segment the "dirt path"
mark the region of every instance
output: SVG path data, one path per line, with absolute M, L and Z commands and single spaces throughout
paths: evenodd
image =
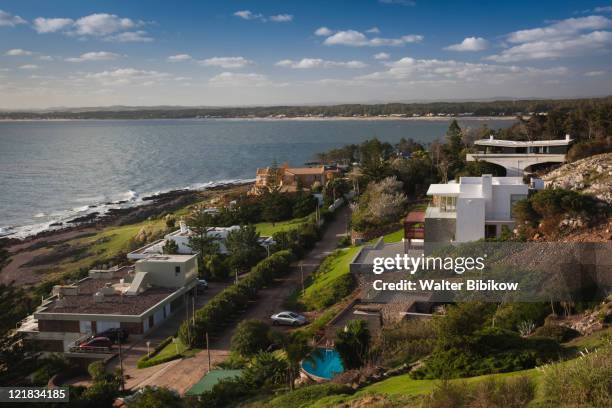
M 304 278 L 314 272 L 323 259 L 337 248 L 339 237 L 346 233 L 349 208 L 344 208 L 339 211 L 336 218 L 327 227 L 322 238 L 302 261 L 294 264 L 290 273 L 281 281 L 272 287 L 261 290 L 258 294 L 257 300 L 240 319 L 258 319 L 268 322 L 270 315 L 281 310 L 284 301 L 301 283 L 300 263 L 303 265 L 303 272 Z M 161 386 L 171 388 L 183 394 L 195 384 L 208 370 L 208 353 L 204 350 L 193 357 L 174 361 L 140 370 L 135 368 L 135 362 L 147 351 L 136 345 L 126 356 L 124 363 L 124 370 L 130 377 L 125 384 L 129 388 L 139 388 L 147 385 L 154 386 Z M 235 328 L 240 321 L 236 321 L 221 334 L 218 338 L 212 339 L 210 352 L 212 367 L 221 362 L 229 356 L 230 341 Z

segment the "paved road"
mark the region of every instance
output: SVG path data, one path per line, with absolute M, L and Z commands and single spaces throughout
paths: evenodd
M 349 208 L 342 208 L 336 218 L 327 227 L 322 238 L 303 260 L 293 265 L 291 273 L 272 287 L 261 290 L 256 300 L 240 319 L 260 319 L 268 322 L 270 315 L 281 310 L 283 302 L 296 288 L 301 286 L 302 274 L 298 265 L 302 264 L 304 278 L 314 272 L 323 259 L 337 248 L 338 239 L 346 233 Z M 126 388 L 139 388 L 147 385 L 168 387 L 174 389 L 183 394 L 201 378 L 208 370 L 208 352 L 204 350 L 193 357 L 162 364 L 144 369 L 135 369 L 136 362 L 146 351 L 146 345 L 142 342 L 127 352 L 124 361 L 124 370 L 129 377 L 126 382 Z M 229 356 L 230 340 L 238 321 L 221 334 L 218 338 L 212 339 L 210 354 L 212 366 L 221 362 Z M 175 332 L 182 319 L 172 319 L 178 322 L 168 328 L 168 334 L 156 337 L 162 339 Z M 211 297 L 207 293 L 206 298 Z

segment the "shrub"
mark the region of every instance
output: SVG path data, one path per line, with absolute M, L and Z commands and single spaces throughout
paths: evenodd
M 245 382 L 242 378 L 231 378 L 229 379 L 222 379 L 214 386 L 212 390 L 202 393 L 198 398 L 198 404 L 195 406 L 208 407 L 226 407 L 234 405 L 237 401 L 250 395 L 253 391 L 249 384 Z
M 180 396 L 174 391 L 161 387 L 153 387 L 147 386 L 138 393 L 134 399 L 130 400 L 129 405 L 130 408 L 179 408 L 183 406 Z
M 381 349 L 383 362 L 385 365 L 393 367 L 405 363 L 409 363 L 417 360 L 431 353 L 434 347 L 435 329 L 431 321 L 416 319 L 410 320 L 403 320 L 393 325 L 384 327 L 381 333 L 380 343 L 376 347 Z
M 346 385 L 333 384 L 329 383 L 327 384 L 313 385 L 300 388 L 292 392 L 284 394 L 269 401 L 266 406 L 270 408 L 284 408 L 288 407 L 295 408 L 305 408 L 310 406 L 317 401 L 328 396 L 343 394 L 351 394 L 355 391 Z
M 366 321 L 362 320 L 350 320 L 345 327 L 337 330 L 335 340 L 335 347 L 341 357 L 345 370 L 355 369 L 364 365 L 368 356 L 371 337 Z
M 244 371 L 242 377 L 253 389 L 268 388 L 286 383 L 288 371 L 288 366 L 286 360 L 279 358 L 275 354 L 267 352 L 263 352 L 256 355 Z
M 566 342 L 580 335 L 580 333 L 570 328 L 558 325 L 548 324 L 540 327 L 535 330 L 534 335 L 541 337 L 550 338 L 560 343 Z
M 249 357 L 267 349 L 270 345 L 269 333 L 270 329 L 265 323 L 258 320 L 243 320 L 237 327 L 231 340 L 231 349 L 244 357 Z
M 438 384 L 433 392 L 423 399 L 423 406 L 429 408 L 444 408 L 448 407 L 461 408 L 465 407 L 476 408 L 502 407 L 507 408 L 520 408 L 525 407 L 535 398 L 536 385 L 531 379 L 525 376 L 518 376 L 520 377 L 499 380 L 492 378 L 479 382 L 472 386 L 462 382 L 451 382 L 447 380 Z
M 612 387 L 612 343 L 609 343 L 600 349 L 594 352 L 583 354 L 580 358 L 561 364 L 550 365 L 543 368 L 543 392 L 546 399 L 551 405 L 582 406 L 609 406 Z

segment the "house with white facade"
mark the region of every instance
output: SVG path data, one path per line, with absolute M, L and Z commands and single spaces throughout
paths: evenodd
M 169 317 L 184 307 L 187 296 L 193 296 L 197 282 L 197 255 L 158 255 L 137 261 L 135 265 L 96 270 L 90 270 L 86 277 L 71 285 L 56 285 L 51 293 L 33 313 L 20 324 L 17 331 L 24 334 L 26 342 L 30 342 L 39 350 L 46 352 L 63 352 L 69 357 L 80 357 L 94 359 L 106 358 L 117 351 L 114 347 L 112 350 L 85 352 L 77 346 L 91 336 L 112 328 L 120 328 L 128 332 L 131 338 L 140 338 L 158 326 Z
M 527 197 L 529 188 L 523 181 L 522 177 L 493 177 L 488 174 L 481 177 L 461 177 L 458 182 L 452 181 L 446 184 L 431 184 L 427 192 L 433 199 L 425 214 L 424 236 L 425 242 L 437 243 L 450 242 L 466 242 L 499 236 L 504 225 L 513 229 L 514 223 L 511 210 L 514 203 Z
M 184 221 L 179 221 L 180 228 L 177 230 L 164 236 L 164 239 L 155 241 L 127 254 L 127 259 L 135 260 L 144 259 L 148 257 L 163 254 L 163 248 L 167 240 L 172 240 L 177 244 L 178 250 L 178 254 L 194 254 L 193 250 L 189 245 L 189 240 L 195 233 L 187 225 Z M 218 245 L 218 251 L 222 254 L 229 254 L 225 242 L 229 233 L 241 228 L 237 225 L 228 227 L 211 227 L 207 232 L 207 236 L 213 237 Z M 260 244 L 266 248 L 275 243 L 271 237 L 260 237 Z
M 474 144 L 478 150 L 477 153 L 467 154 L 466 161 L 483 161 L 495 164 L 506 168 L 506 176 L 510 177 L 521 176 L 528 167 L 538 164 L 549 163 L 564 163 L 566 159 L 566 154 L 571 144 L 574 140 L 568 134 L 564 139 L 550 140 L 528 141 L 519 141 L 495 139 L 492 135 L 487 139 L 476 140 Z

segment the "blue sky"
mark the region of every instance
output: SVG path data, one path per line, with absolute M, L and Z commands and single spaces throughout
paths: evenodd
M 504 97 L 570 97 L 607 95 L 611 93 L 612 3 L 583 1 L 517 1 L 499 2 L 411 0 L 301 1 L 128 1 L 0 0 L 0 108 L 11 109 L 71 106 L 136 105 L 251 105 L 469 99 Z

